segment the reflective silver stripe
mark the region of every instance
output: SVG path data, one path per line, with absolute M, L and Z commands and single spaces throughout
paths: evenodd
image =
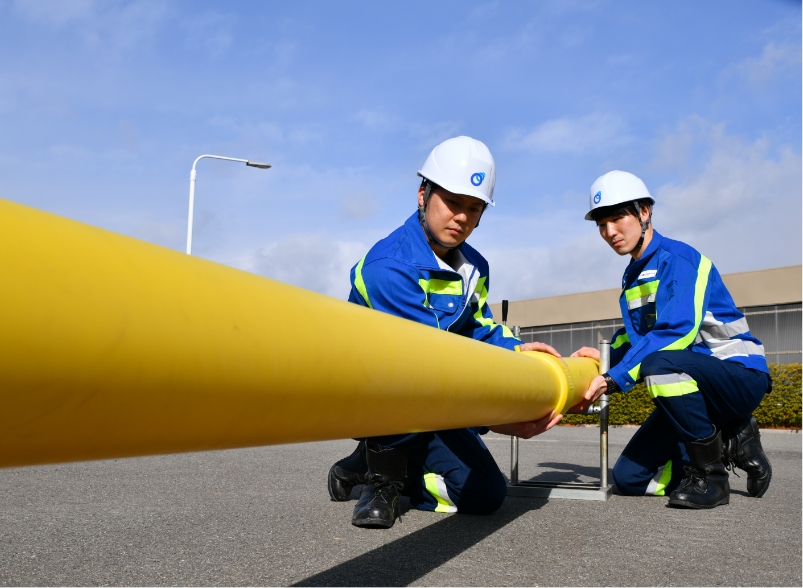
M 632 310 L 646 305 L 646 304 L 654 302 L 656 298 L 656 293 L 650 293 L 649 295 L 639 298 L 628 301 L 628 309 Z
M 751 341 L 735 338 L 739 335 L 748 334 L 749 330 L 748 322 L 744 317 L 728 323 L 717 320 L 711 312 L 707 311 L 701 325 L 700 330 L 695 340 L 695 344 L 704 343 L 711 351 L 713 356 L 722 359 L 736 356 L 765 355 L 763 345 L 757 345 Z
M 748 333 L 749 329 L 746 318 L 741 318 L 729 323 L 724 323 L 716 319 L 710 311 L 707 311 L 701 325 L 700 332 L 702 340 L 726 340 L 738 335 Z
M 694 381 L 690 375 L 680 372 L 682 373 L 674 373 L 651 376 L 647 376 L 645 379 L 645 383 L 647 386 L 651 386 L 671 384 L 677 384 L 689 381 Z
M 736 356 L 758 355 L 764 357 L 765 354 L 763 345 L 758 345 L 752 342 L 739 339 L 733 339 L 726 341 L 718 341 L 714 345 L 711 340 L 704 343 L 711 349 L 712 355 L 720 359 L 725 359 Z

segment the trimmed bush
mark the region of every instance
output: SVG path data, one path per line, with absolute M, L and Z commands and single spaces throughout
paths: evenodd
M 772 364 L 769 369 L 773 380 L 773 392 L 766 396 L 759 406 L 753 413 L 760 427 L 765 428 L 801 428 L 801 409 L 802 403 L 801 364 L 776 365 Z M 609 424 L 614 425 L 640 425 L 652 413 L 654 406 L 644 384 L 640 382 L 629 393 L 623 394 L 619 393 L 611 395 L 609 417 Z M 569 414 L 562 419 L 561 424 L 569 425 L 598 424 L 598 417 L 589 415 L 579 415 Z
M 766 396 L 759 406 L 753 413 L 760 427 L 767 428 L 801 428 L 801 364 L 789 364 L 785 365 L 770 365 L 770 370 L 773 380 L 773 392 Z

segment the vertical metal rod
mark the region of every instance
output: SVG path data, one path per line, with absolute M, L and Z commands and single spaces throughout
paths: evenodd
M 510 484 L 518 484 L 519 478 L 519 438 L 511 435 L 511 463 Z M 514 326 L 512 330 L 515 337 L 520 338 L 520 326 Z
M 511 461 L 510 480 L 510 484 L 513 485 L 518 484 L 518 472 L 519 450 L 519 438 L 511 435 Z
M 195 169 L 195 165 L 194 163 L 190 176 L 189 206 L 188 217 L 188 226 L 186 248 L 187 255 L 191 255 L 192 245 L 192 232 L 194 208 L 194 197 L 197 173 Z
M 600 420 L 600 484 L 601 488 L 608 486 L 608 426 L 609 404 L 609 395 L 605 394 L 600 397 L 599 406 L 600 410 L 599 414 Z M 607 340 L 602 340 L 599 345 L 600 355 L 600 374 L 606 373 L 610 367 L 610 342 Z

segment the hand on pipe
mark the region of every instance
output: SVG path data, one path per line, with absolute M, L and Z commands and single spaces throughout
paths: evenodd
M 604 394 L 607 392 L 607 384 L 601 374 L 593 379 L 588 389 L 584 395 L 584 399 L 579 403 L 571 408 L 568 412 L 571 413 L 585 413 L 586 410 Z
M 599 362 L 600 360 L 600 354 L 599 349 L 594 348 L 590 347 L 583 347 L 571 354 L 571 357 L 584 357 L 593 359 Z
M 548 353 L 558 358 L 562 358 L 561 357 L 560 353 L 551 346 L 547 344 L 538 342 L 533 342 L 529 343 L 522 343 L 519 347 L 520 351 L 535 351 Z
M 535 421 L 490 426 L 489 429 L 495 433 L 514 436 L 527 439 L 545 432 L 553 427 L 562 419 L 563 414 L 553 412 Z

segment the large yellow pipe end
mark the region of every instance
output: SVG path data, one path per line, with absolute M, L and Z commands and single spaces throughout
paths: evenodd
M 554 388 L 558 396 L 552 405 L 555 412 L 563 414 L 581 401 L 591 382 L 599 373 L 599 363 L 587 358 L 559 358 L 547 353 L 531 351 L 523 351 L 522 354 L 539 361 L 543 365 L 548 367 L 554 374 Z

